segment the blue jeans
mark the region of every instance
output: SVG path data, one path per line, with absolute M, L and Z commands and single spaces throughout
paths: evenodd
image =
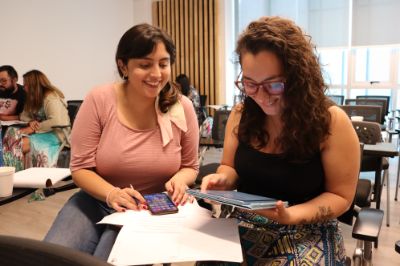
M 53 224 L 44 239 L 44 241 L 54 243 L 84 252 L 95 256 L 105 261 L 107 261 L 110 252 L 120 229 L 119 227 L 111 225 L 97 224 L 102 218 L 116 211 L 108 207 L 105 203 L 94 198 L 82 190 L 72 196 L 59 212 Z

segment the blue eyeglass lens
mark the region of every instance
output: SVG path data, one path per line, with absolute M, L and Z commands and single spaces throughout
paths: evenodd
M 268 83 L 264 85 L 267 85 L 264 87 L 270 88 L 268 89 L 274 92 L 279 92 L 283 91 L 284 87 L 284 84 L 281 82 L 276 82 L 272 83 Z

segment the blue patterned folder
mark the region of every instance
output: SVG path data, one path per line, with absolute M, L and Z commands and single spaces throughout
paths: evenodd
M 205 191 L 207 192 L 202 192 L 197 189 L 189 189 L 185 192 L 197 198 L 206 199 L 217 202 L 223 204 L 234 206 L 239 208 L 255 210 L 260 209 L 274 208 L 276 204 L 277 200 L 275 199 L 257 195 L 240 192 L 234 191 L 209 190 Z M 286 202 L 283 203 L 287 206 L 289 204 Z

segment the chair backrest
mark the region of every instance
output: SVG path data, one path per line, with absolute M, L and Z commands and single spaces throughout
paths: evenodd
M 388 115 L 389 113 L 390 98 L 391 98 L 390 96 L 374 95 L 360 95 L 355 97 L 357 98 L 355 99 L 381 99 L 386 100 L 386 108 L 384 110 L 385 115 Z
M 352 121 L 353 126 L 358 136 L 360 142 L 361 142 L 365 144 L 375 144 L 378 142 L 382 142 L 381 128 L 379 124 L 375 122 L 359 121 Z
M 206 106 L 207 96 L 208 95 L 202 95 L 198 96 L 200 97 L 200 103 L 201 107 L 205 107 Z
M 355 215 L 355 213 L 354 208 L 357 203 L 357 193 L 359 193 L 359 185 L 357 185 L 357 189 L 356 192 L 355 197 L 350 207 L 347 211 L 337 218 L 339 221 L 346 224 L 351 225 L 353 224 L 353 219 Z M 362 159 L 363 157 L 364 143 L 361 143 L 360 141 L 360 168 L 361 166 Z M 358 182 L 360 183 L 360 178 Z
M 386 111 L 388 107 L 387 106 L 387 100 L 385 99 L 363 99 L 359 98 L 361 99 L 346 99 L 345 102 L 346 105 L 365 105 L 376 106 L 380 106 L 381 108 L 380 122 L 378 123 L 384 124 L 385 122 Z
M 67 102 L 68 114 L 70 119 L 71 125 L 72 127 L 76 116 L 83 101 L 84 100 L 68 100 Z
M 223 108 L 216 111 L 215 110 L 214 116 L 212 130 L 212 139 L 219 140 L 224 140 L 225 134 L 225 129 L 226 125 L 230 112 L 231 111 L 224 108 Z
M 383 109 L 379 106 L 359 105 L 342 105 L 341 108 L 346 112 L 349 117 L 354 116 L 363 116 L 365 121 L 381 123 L 381 109 Z
M 357 105 L 357 103 L 356 99 L 346 99 L 344 102 L 345 105 Z
M 75 250 L 58 245 L 37 240 L 8 236 L 0 236 L 0 265 L 13 265 L 36 266 L 48 265 L 67 266 L 105 266 L 111 265 L 88 254 Z
M 326 96 L 332 100 L 332 101 L 338 105 L 343 105 L 344 100 L 344 96 L 342 95 L 328 95 Z

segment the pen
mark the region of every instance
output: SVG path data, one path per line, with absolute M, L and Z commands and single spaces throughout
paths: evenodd
M 135 197 L 134 199 L 136 203 L 139 208 L 147 209 L 147 207 L 139 202 L 138 201 Z M 135 190 L 132 185 L 133 184 L 130 184 L 130 188 L 133 190 Z

